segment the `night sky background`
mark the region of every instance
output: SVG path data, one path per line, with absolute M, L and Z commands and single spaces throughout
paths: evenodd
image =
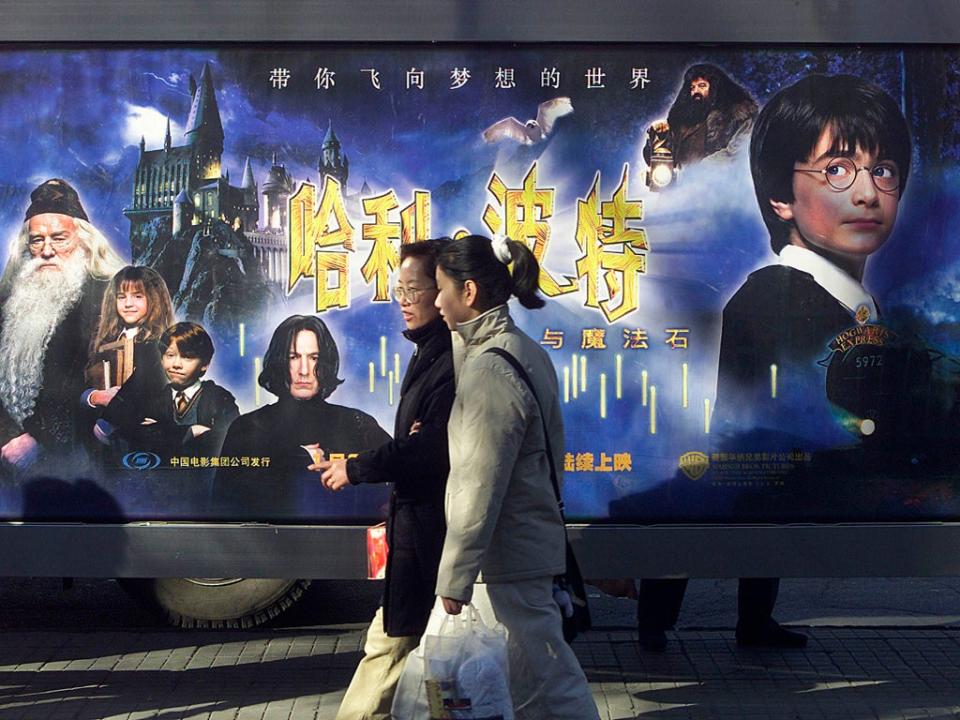
M 393 187 L 402 207 L 412 201 L 413 189 L 431 190 L 432 236 L 450 235 L 459 229 L 486 233 L 480 215 L 493 198 L 484 187 L 494 170 L 514 189 L 535 159 L 539 162 L 539 186 L 556 188 L 556 208 L 545 266 L 555 275 L 574 275 L 576 200 L 586 195 L 597 172 L 601 178 L 600 200 L 607 200 L 629 163 L 629 198 L 643 200 L 649 271 L 640 280 L 641 309 L 610 327 L 598 311 L 583 308 L 584 289 L 535 313 L 516 308 L 518 323 L 536 339 L 548 328 L 565 331 L 564 348 L 550 350 L 562 385 L 562 368 L 578 350 L 581 328 L 607 328 L 608 350 L 588 351 L 589 385 L 586 395 L 565 407 L 568 452 L 632 453 L 632 472 L 574 473 L 567 476 L 568 514 L 575 518 L 632 520 L 717 518 L 734 521 L 731 495 L 686 493 L 682 512 L 658 499 L 620 516 L 617 501 L 676 482 L 677 457 L 688 450 L 711 451 L 702 426 L 703 398 L 714 398 L 720 310 L 749 272 L 773 261 L 744 156 L 690 166 L 672 191 L 652 194 L 644 187 L 642 150 L 648 125 L 667 116 L 685 69 L 696 62 L 715 62 L 762 104 L 777 90 L 812 72 L 859 74 L 882 86 L 904 106 L 915 142 L 914 166 L 894 234 L 869 263 L 865 283 L 888 316 L 909 318 L 911 328 L 946 355 L 960 354 L 960 239 L 952 222 L 960 208 L 960 57 L 956 49 L 778 48 L 619 45 L 461 46 L 417 45 L 108 49 L 4 50 L 0 53 L 0 221 L 11 238 L 19 228 L 31 188 L 49 177 L 64 177 L 77 187 L 92 222 L 129 258 L 129 224 L 121 211 L 129 206 L 141 135 L 150 149 L 161 147 L 168 117 L 175 145 L 181 144 L 190 103 L 189 78 L 210 64 L 225 135 L 223 168 L 238 186 L 247 156 L 260 184 L 275 154 L 297 181 L 318 181 L 317 160 L 330 121 L 351 163 L 346 193 L 354 196 L 366 181 L 374 195 Z M 394 304 L 370 304 L 373 291 L 358 275 L 371 245 L 358 239 L 364 217 L 352 217 L 358 240 L 351 262 L 353 305 L 323 315 L 341 344 L 343 384 L 331 401 L 362 408 L 391 430 L 393 413 L 382 381 L 373 395 L 367 389 L 367 362 L 376 359 L 381 334 L 405 364 L 409 353 Z M 250 334 L 248 357 L 240 359 L 236 348 L 220 348 L 211 374 L 232 390 L 246 412 L 255 407 L 250 353 L 261 354 L 272 327 L 288 314 L 312 312 L 310 292 L 303 289 L 264 312 L 261 329 Z M 538 103 L 559 96 L 570 96 L 575 113 L 560 120 L 549 140 L 531 147 L 483 143 L 481 131 L 501 117 L 535 118 Z M 139 517 L 164 517 L 164 497 L 144 490 L 123 493 L 123 511 Z M 658 434 L 649 434 L 649 411 L 639 402 L 642 369 L 659 387 Z M 839 428 L 811 426 L 800 432 L 813 442 L 834 446 L 856 442 Z M 952 491 L 920 506 L 924 517 L 952 518 L 960 509 Z M 891 514 L 887 497 L 843 510 L 851 520 Z M 666 327 L 690 327 L 689 349 L 676 351 L 664 343 Z M 649 350 L 621 349 L 623 330 L 648 329 Z M 690 373 L 690 409 L 680 408 L 680 366 L 686 362 Z M 624 397 L 612 397 L 615 354 L 623 354 Z M 608 419 L 599 419 L 599 372 L 608 375 Z M 514 68 L 515 89 L 497 89 L 494 83 L 497 67 Z M 584 75 L 591 66 L 603 68 L 605 88 L 587 90 Z M 560 89 L 539 87 L 544 66 L 560 70 Z M 450 71 L 466 67 L 472 77 L 462 89 L 450 89 Z M 630 89 L 631 68 L 647 68 L 649 82 L 644 89 Z M 332 89 L 318 89 L 315 76 L 321 66 L 336 72 Z M 425 89 L 405 89 L 405 71 L 424 71 Z M 270 85 L 273 68 L 289 69 L 290 83 L 283 90 Z M 361 68 L 379 71 L 379 92 Z M 354 507 L 356 515 L 377 515 L 373 505 Z M 944 81 L 917 70 L 936 67 Z

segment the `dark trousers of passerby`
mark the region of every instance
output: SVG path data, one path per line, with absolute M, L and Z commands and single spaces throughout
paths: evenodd
M 677 621 L 688 582 L 688 579 L 643 579 L 640 584 L 638 604 L 638 627 L 642 630 L 667 630 L 673 628 Z M 764 628 L 770 623 L 779 588 L 779 578 L 741 578 L 739 582 L 738 597 L 738 632 Z

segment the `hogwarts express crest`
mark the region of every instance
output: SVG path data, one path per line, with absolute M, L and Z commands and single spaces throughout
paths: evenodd
M 839 421 L 853 434 L 863 438 L 890 437 L 892 433 L 910 432 L 911 418 L 916 418 L 930 380 L 934 358 L 928 348 L 905 342 L 887 327 L 873 324 L 861 324 L 841 332 L 829 344 L 830 354 L 819 363 L 826 367 L 826 394 L 836 411 Z

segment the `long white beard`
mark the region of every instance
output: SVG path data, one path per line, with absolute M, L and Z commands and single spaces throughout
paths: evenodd
M 60 272 L 36 269 L 41 265 L 50 261 L 39 258 L 31 258 L 25 262 L 13 284 L 13 290 L 3 309 L 3 327 L 0 336 L 0 400 L 11 417 L 20 425 L 31 414 L 44 379 L 43 371 L 46 349 L 57 327 L 80 298 L 86 274 L 86 256 L 79 248 L 64 261 L 57 261 L 61 268 Z

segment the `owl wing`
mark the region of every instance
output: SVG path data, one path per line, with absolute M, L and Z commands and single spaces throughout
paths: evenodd
M 538 106 L 537 121 L 541 128 L 544 136 L 548 135 L 552 130 L 555 123 L 558 118 L 569 114 L 574 111 L 571 101 L 569 97 L 559 97 L 543 102 Z
M 525 126 L 514 117 L 510 116 L 502 119 L 493 124 L 483 131 L 483 138 L 488 143 L 494 143 L 507 138 L 523 144 L 530 144 L 531 142 Z

